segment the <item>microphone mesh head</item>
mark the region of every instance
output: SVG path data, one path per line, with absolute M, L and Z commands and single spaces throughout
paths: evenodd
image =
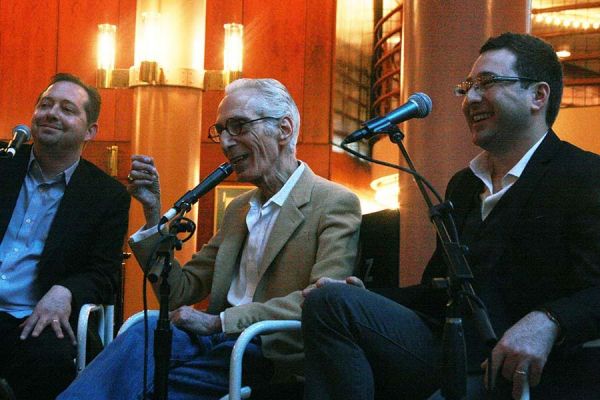
M 13 133 L 20 131 L 25 135 L 25 141 L 27 141 L 29 140 L 31 136 L 31 132 L 29 127 L 27 125 L 21 124 L 19 125 L 18 125 L 13 128 Z
M 422 92 L 418 92 L 411 95 L 408 100 L 412 102 L 417 105 L 418 109 L 418 113 L 417 118 L 423 118 L 427 116 L 431 112 L 432 108 L 432 101 L 428 95 Z

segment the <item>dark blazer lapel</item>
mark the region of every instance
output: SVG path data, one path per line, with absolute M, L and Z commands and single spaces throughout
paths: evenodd
M 502 218 L 507 229 L 511 229 L 517 221 L 518 214 L 525 206 L 536 189 L 539 182 L 546 172 L 550 161 L 555 155 L 560 148 L 561 142 L 554 132 L 550 130 L 547 135 L 529 161 L 521 176 L 517 181 L 498 202 L 486 220 L 490 220 L 494 213 L 499 212 L 507 213 Z M 510 205 L 510 209 L 505 209 L 508 202 Z
M 483 189 L 483 183 L 468 168 L 457 182 L 452 184 L 448 189 L 448 197 L 451 201 L 453 205 L 453 215 L 457 229 L 461 232 L 465 223 L 467 215 L 474 206 L 476 196 L 480 194 Z M 459 188 L 455 192 L 454 188 Z
M 62 199 L 49 231 L 44 250 L 41 257 L 40 266 L 50 257 L 54 251 L 58 249 L 68 231 L 68 226 L 79 217 L 80 213 L 87 207 L 93 207 L 94 182 L 90 182 L 90 178 L 87 165 L 85 164 L 85 160 L 81 159 L 66 188 Z
M 290 237 L 299 225 L 304 221 L 305 217 L 300 208 L 304 205 L 309 202 L 314 179 L 314 174 L 306 164 L 305 170 L 283 205 L 271 232 L 269 239 L 269 244 L 266 248 L 258 271 L 265 271 L 288 241 Z
M 29 159 L 31 146 L 27 146 L 18 152 L 16 157 L 12 159 L 4 159 L 0 160 L 0 242 L 3 238 L 9 223 L 27 171 L 27 166 Z

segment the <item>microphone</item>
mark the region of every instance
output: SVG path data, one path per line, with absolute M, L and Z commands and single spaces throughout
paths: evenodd
M 29 140 L 31 136 L 31 132 L 28 126 L 21 124 L 14 127 L 12 131 L 13 133 L 13 137 L 6 148 L 0 149 L 0 157 L 5 158 L 13 158 L 21 145 Z
M 349 135 L 343 140 L 342 144 L 349 144 L 364 139 L 368 139 L 377 134 L 383 133 L 391 127 L 407 120 L 414 118 L 424 118 L 431 112 L 432 106 L 432 102 L 430 98 L 427 94 L 419 92 L 411 95 L 406 103 L 382 117 L 376 117 L 362 124 L 363 128 L 355 131 Z
M 218 184 L 221 182 L 233 172 L 233 168 L 230 163 L 227 162 L 222 164 L 214 171 L 210 174 L 193 189 L 184 194 L 180 199 L 176 201 L 172 208 L 167 211 L 161 218 L 159 224 L 163 224 L 169 221 L 182 211 L 186 212 L 190 210 L 192 205 L 196 203 L 199 198 L 214 188 Z

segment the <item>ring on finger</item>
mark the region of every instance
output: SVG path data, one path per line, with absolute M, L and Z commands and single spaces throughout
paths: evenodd
M 515 369 L 514 374 L 521 375 L 527 376 L 526 375 L 528 374 L 527 371 L 523 370 L 516 370 Z
M 127 179 L 129 182 L 133 182 L 134 178 L 130 175 L 132 174 L 128 174 L 127 177 Z

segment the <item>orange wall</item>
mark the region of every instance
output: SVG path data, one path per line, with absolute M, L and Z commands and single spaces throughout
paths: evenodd
M 244 23 L 244 76 L 251 78 L 269 77 L 278 79 L 287 86 L 296 102 L 302 118 L 298 152 L 299 158 L 307 162 L 315 172 L 325 177 L 330 178 L 330 148 L 329 144 L 331 96 L 331 77 L 335 28 L 335 1 L 299 0 L 284 2 L 273 0 L 234 0 L 207 1 L 207 42 L 204 65 L 208 69 L 222 69 L 223 24 L 227 22 Z M 213 123 L 222 92 L 205 92 L 203 98 L 201 165 L 201 177 L 205 176 L 225 160 L 219 146 L 209 141 L 205 129 Z M 214 197 L 208 195 L 199 201 L 199 228 L 197 234 L 198 246 L 206 242 L 212 234 L 213 228 Z M 234 174 L 227 181 L 235 181 Z
M 302 122 L 298 153 L 320 175 L 330 177 L 330 148 L 329 144 L 331 89 L 331 69 L 335 28 L 335 0 L 297 0 L 286 2 L 274 0 L 207 0 L 207 21 L 205 59 L 205 69 L 222 69 L 223 24 L 229 22 L 243 23 L 245 27 L 244 77 L 272 77 L 280 80 L 288 87 L 301 112 Z M 95 80 L 95 48 L 97 25 L 101 23 L 117 24 L 117 68 L 128 68 L 133 62 L 136 0 L 48 0 L 43 2 L 20 0 L 0 0 L 0 139 L 10 139 L 12 127 L 20 123 L 29 123 L 33 106 L 39 93 L 56 72 L 70 72 L 80 76 L 88 83 L 93 84 Z M 98 138 L 85 149 L 84 156 L 105 169 L 106 147 L 115 144 L 119 146 L 119 177 L 123 182 L 128 171 L 133 119 L 133 91 L 129 89 L 101 89 L 103 104 Z M 210 195 L 199 201 L 198 244 L 206 243 L 213 230 L 214 198 Z M 204 177 L 224 160 L 219 147 L 211 143 L 202 133 L 200 176 Z M 222 92 L 204 92 L 202 108 L 202 132 L 213 123 Z M 126 316 L 141 308 L 141 293 L 126 292 Z M 138 268 L 132 260 L 126 268 Z

